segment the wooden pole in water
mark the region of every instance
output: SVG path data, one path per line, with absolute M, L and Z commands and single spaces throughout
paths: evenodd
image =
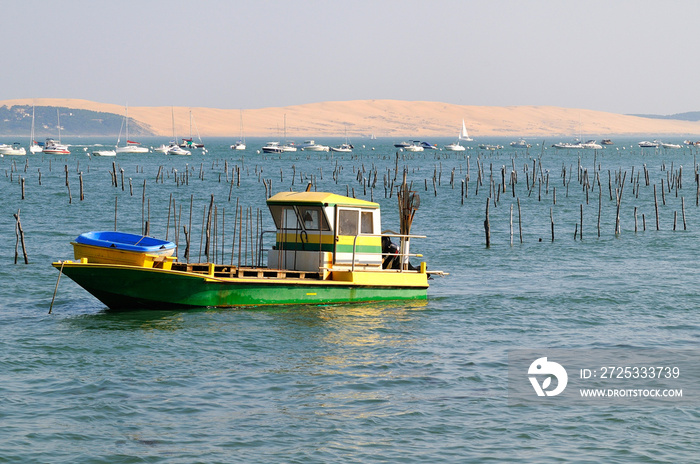
M 659 221 L 658 202 L 656 190 L 656 184 L 654 184 L 654 200 L 655 204 L 656 224 L 656 229 L 658 232 L 659 228 Z
M 486 238 L 486 247 L 489 248 L 490 246 L 490 233 L 489 214 L 490 198 L 487 198 L 486 205 L 486 209 L 484 225 Z
M 583 204 L 580 204 L 580 236 L 579 234 L 580 240 L 583 240 Z
M 510 244 L 512 247 L 513 243 L 513 205 L 511 202 L 510 209 Z
M 53 295 L 48 314 L 52 314 L 52 309 L 55 299 L 57 292 L 58 287 L 62 273 L 63 268 L 65 263 L 65 261 L 61 261 L 61 266 L 59 270 L 59 276 L 58 276 Z
M 519 234 L 520 242 L 522 245 L 523 241 L 522 231 L 521 212 L 521 208 L 519 198 L 517 198 L 518 213 L 519 229 Z
M 16 229 L 18 237 L 18 241 L 21 243 L 24 260 L 25 264 L 29 264 L 28 262 L 28 258 L 26 250 L 26 246 L 24 237 L 24 233 L 21 225 L 20 216 L 20 210 L 18 210 L 18 213 L 14 214 L 16 221 Z M 17 246 L 16 244 L 15 253 L 15 265 L 17 262 L 18 255 L 17 250 Z
M 686 223 L 685 209 L 684 202 L 684 197 L 681 197 L 682 203 L 682 211 L 683 227 L 684 229 L 682 230 L 687 230 Z
M 550 207 L 550 214 L 551 234 L 551 241 L 554 242 L 555 238 L 555 226 L 553 218 L 553 209 L 554 208 Z

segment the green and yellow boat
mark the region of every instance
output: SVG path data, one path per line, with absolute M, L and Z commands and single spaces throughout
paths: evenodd
M 444 274 L 439 271 L 427 271 L 424 261 L 415 269 L 409 262 L 409 257 L 421 257 L 409 252 L 410 239 L 425 237 L 406 234 L 382 233 L 379 204 L 330 193 L 305 191 L 279 193 L 266 200 L 276 227 L 275 245 L 266 252 L 266 263 L 253 266 L 178 262 L 176 257 L 144 249 L 142 259 L 125 262 L 120 247 L 104 245 L 102 250 L 85 252 L 85 245 L 74 242 L 75 261 L 55 261 L 53 265 L 111 309 L 165 309 L 203 307 L 225 307 L 294 304 L 326 304 L 396 300 L 422 300 L 427 298 L 428 280 L 431 274 Z M 392 237 L 399 240 L 399 247 L 393 246 Z M 262 237 L 258 240 L 262 249 Z

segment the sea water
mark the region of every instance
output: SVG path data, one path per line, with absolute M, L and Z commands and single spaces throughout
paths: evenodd
M 190 157 L 121 154 L 114 158 L 89 157 L 94 145 L 111 141 L 75 138 L 70 156 L 36 155 L 0 158 L 0 302 L 0 462 L 166 463 L 227 462 L 418 462 L 690 462 L 698 459 L 698 398 L 689 392 L 680 401 L 661 403 L 653 400 L 543 403 L 509 401 L 509 354 L 516 350 L 573 350 L 582 357 L 611 350 L 688 350 L 699 342 L 700 210 L 696 203 L 695 148 L 641 151 L 630 138 L 600 150 L 553 150 L 550 141 L 533 140 L 530 150 L 510 149 L 504 139 L 478 141 L 507 146 L 499 151 L 479 150 L 475 141 L 462 153 L 434 150 L 416 153 L 398 152 L 391 139 L 356 139 L 354 154 L 301 152 L 267 156 L 258 152 L 266 140 L 251 139 L 245 152 L 229 150 L 232 139 L 206 139 L 207 153 L 195 149 Z M 218 216 L 218 261 L 230 261 L 237 201 L 244 214 L 262 212 L 264 230 L 274 228 L 265 206 L 267 180 L 272 192 L 312 188 L 380 202 L 384 229 L 398 230 L 397 198 L 389 189 L 400 184 L 404 170 L 421 200 L 411 231 L 429 238 L 412 242 L 411 251 L 422 254 L 429 268 L 450 274 L 431 281 L 427 302 L 157 311 L 112 311 L 64 276 L 59 282 L 51 315 L 47 314 L 59 274 L 49 263 L 73 257 L 70 242 L 83 232 L 115 228 L 137 234 L 149 220 L 151 236 L 179 241 L 181 260 L 185 225 L 191 232 L 191 256 L 201 260 L 202 220 L 213 196 Z M 14 264 L 18 210 L 29 260 Z M 497 193 L 504 169 L 507 183 L 515 167 L 516 187 Z M 485 247 L 484 223 L 488 201 L 492 246 Z M 623 175 L 619 234 L 616 230 L 617 198 Z M 654 183 L 659 207 L 659 231 L 656 226 Z M 240 168 L 240 184 L 231 178 L 234 167 Z M 80 200 L 79 179 L 83 179 L 84 200 Z M 479 165 L 484 173 L 477 194 Z M 335 146 L 343 140 L 318 140 Z M 590 190 L 579 181 L 587 176 Z M 644 164 L 651 180 L 646 186 Z M 682 165 L 681 184 L 675 181 Z M 433 140 L 441 146 L 452 140 Z

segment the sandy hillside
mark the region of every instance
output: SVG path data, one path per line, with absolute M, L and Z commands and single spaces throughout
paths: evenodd
M 643 135 L 652 138 L 663 135 L 700 136 L 700 122 L 649 119 L 604 112 L 545 106 L 492 107 L 455 105 L 437 102 L 382 100 L 363 100 L 342 102 L 326 102 L 276 108 L 247 109 L 243 111 L 243 130 L 245 136 L 262 136 L 281 139 L 286 116 L 287 138 L 343 136 L 347 130 L 348 137 L 354 138 L 368 136 L 404 138 L 436 136 L 456 136 L 463 118 L 472 137 L 495 136 L 557 136 L 571 138 L 581 133 L 584 137 L 599 138 L 606 135 Z M 177 136 L 189 135 L 191 109 L 194 125 L 193 132 L 198 131 L 201 136 L 239 136 L 242 112 L 237 109 L 166 107 L 130 107 L 129 116 L 150 127 L 157 135 L 172 136 L 172 115 L 174 111 Z M 39 98 L 0 101 L 0 105 L 10 106 L 17 105 L 57 106 L 123 114 L 124 106 L 76 99 L 55 99 Z

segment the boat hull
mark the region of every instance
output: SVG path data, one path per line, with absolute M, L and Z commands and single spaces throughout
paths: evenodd
M 339 275 L 337 280 L 327 280 L 308 278 L 241 277 L 223 278 L 210 274 L 108 264 L 98 264 L 65 261 L 52 264 L 111 309 L 162 309 L 208 307 L 227 307 L 272 305 L 329 304 L 399 300 L 425 300 L 427 296 L 427 275 L 418 273 L 411 275 L 392 273 L 385 274 L 392 277 L 377 285 L 377 278 L 361 273 L 344 272 Z

